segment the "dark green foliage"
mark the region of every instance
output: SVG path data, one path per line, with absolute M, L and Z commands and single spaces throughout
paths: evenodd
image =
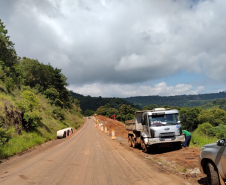
M 226 98 L 222 98 L 224 99 L 217 99 L 208 103 L 205 104 L 201 107 L 204 109 L 218 108 L 222 109 L 226 111 Z
M 181 119 L 184 114 L 186 117 L 186 121 L 184 122 L 182 122 L 182 128 L 186 130 L 191 131 L 195 130 L 198 126 L 199 122 L 198 117 L 202 109 L 200 107 L 196 107 L 192 108 L 182 107 L 179 111 Z
M 65 115 L 62 109 L 60 108 L 55 109 L 53 110 L 53 114 L 56 119 L 64 120 L 65 119 Z
M 59 98 L 59 92 L 54 88 L 51 88 L 47 89 L 44 93 L 48 99 L 52 100 L 53 101 L 57 98 Z
M 127 120 L 134 119 L 134 115 L 135 111 L 137 111 L 138 110 L 134 108 L 129 105 L 123 104 L 120 108 L 119 106 L 119 110 L 116 109 L 111 107 L 109 103 L 108 103 L 103 106 L 101 106 L 96 110 L 96 114 L 101 115 L 108 117 L 113 116 L 111 115 L 115 115 L 116 119 L 120 121 L 124 121 L 123 122 Z
M 99 107 L 96 111 L 96 114 L 99 115 L 104 115 L 105 116 L 106 115 L 106 111 L 104 106 Z
M 14 86 L 14 80 L 11 78 L 5 78 L 4 83 L 5 81 L 5 86 L 7 91 L 10 92 L 13 90 Z
M 39 124 L 42 119 L 41 115 L 39 111 L 40 107 L 39 99 L 38 98 L 33 92 L 26 90 L 22 93 L 23 100 L 19 101 L 18 103 L 18 107 L 23 111 L 24 115 L 23 119 L 27 122 L 23 125 L 26 130 L 27 131 L 31 130 L 35 127 L 39 126 Z
M 90 116 L 94 115 L 95 111 L 88 109 L 84 112 L 84 116 Z
M 25 90 L 22 94 L 21 96 L 23 97 L 23 101 L 22 99 L 19 103 L 18 101 L 18 106 L 24 113 L 27 112 L 39 109 L 39 105 L 40 106 L 38 97 L 32 92 L 27 90 Z
M 195 107 L 203 105 L 215 99 L 226 98 L 226 93 L 224 90 L 223 92 L 206 94 L 192 95 L 185 95 L 165 96 L 141 96 L 124 98 L 122 99 L 129 101 L 129 102 L 142 107 L 150 105 L 156 104 L 160 107 L 164 105 L 176 106 L 181 107 Z M 226 106 L 225 101 L 221 106 L 225 108 Z
M 16 52 L 14 48 L 14 43 L 9 40 L 9 36 L 7 36 L 8 31 L 6 30 L 4 25 L 3 22 L 2 23 L 0 18 L 0 61 L 4 61 L 6 67 L 11 67 L 15 64 L 17 57 Z
M 215 136 L 219 139 L 226 138 L 226 125 L 218 125 L 220 126 L 210 128 L 208 131 L 210 136 Z
M 35 128 L 33 127 L 38 127 L 40 124 L 40 122 L 42 119 L 41 115 L 39 111 L 36 110 L 34 111 L 25 112 L 24 115 L 24 121 L 25 119 L 28 125 L 29 130 Z
M 65 87 L 69 84 L 65 81 L 67 80 L 65 76 L 61 73 L 61 69 L 54 68 L 49 64 L 50 65 L 45 65 L 35 60 L 24 57 L 20 62 L 20 68 L 22 72 L 25 85 L 28 85 L 37 89 L 41 92 L 44 93 L 51 102 L 58 106 L 62 107 L 71 108 L 72 106 L 72 100 L 70 92 Z
M 7 141 L 8 143 L 8 140 L 11 138 L 10 135 L 6 130 L 7 129 L 2 128 L 0 124 L 0 145 L 4 145 Z
M 15 49 L 14 48 L 14 43 L 9 40 L 9 36 L 7 36 L 8 31 L 6 30 L 4 25 L 3 22 L 2 23 L 0 18 L 0 74 L 1 72 L 0 78 L 3 82 L 5 81 L 7 87 L 6 87 L 9 93 L 14 87 L 14 84 L 19 85 L 20 83 L 21 78 L 20 76 L 20 72 L 17 67 L 18 61 Z
M 203 109 L 198 117 L 199 122 L 203 123 L 205 122 L 209 122 L 211 125 L 216 126 L 220 125 L 221 124 L 226 124 L 226 112 L 224 110 L 217 108 L 213 109 L 211 109 L 205 110 Z
M 81 108 L 84 112 L 88 109 L 95 111 L 101 106 L 103 106 L 109 103 L 111 107 L 116 109 L 118 110 L 123 104 L 130 105 L 135 108 L 140 109 L 140 107 L 139 106 L 135 106 L 131 103 L 127 101 L 120 98 L 102 98 L 101 96 L 97 97 L 85 96 L 75 93 L 72 91 L 70 91 L 71 95 L 72 95 L 73 99 L 77 99 L 80 103 Z
M 8 143 L 9 138 L 10 140 L 10 135 L 5 128 L 1 127 L 3 126 L 3 122 L 2 124 L 0 120 L 0 145 L 4 145 L 7 141 Z
M 213 129 L 213 127 L 210 123 L 206 122 L 205 123 L 199 124 L 197 129 L 194 131 L 200 134 L 209 135 L 209 131 L 212 127 Z
M 134 114 L 129 113 L 125 116 L 125 120 L 129 120 L 134 119 Z
M 158 105 L 156 104 L 150 104 L 149 106 L 145 105 L 142 109 L 143 110 L 153 110 L 154 108 L 158 108 Z

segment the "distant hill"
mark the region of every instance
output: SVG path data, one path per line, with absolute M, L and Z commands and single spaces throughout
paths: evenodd
M 203 105 L 202 106 L 203 109 L 218 108 L 222 109 L 226 111 L 226 98 L 222 98 L 224 99 L 220 99 L 212 100 L 212 101 L 207 103 Z
M 201 106 L 214 100 L 225 98 L 226 98 L 226 91 L 221 91 L 223 92 L 215 93 L 204 94 L 192 95 L 185 95 L 165 96 L 157 96 L 159 95 L 153 96 L 140 96 L 124 98 L 122 99 L 129 101 L 129 102 L 139 106 L 142 107 L 147 106 L 151 104 L 157 104 L 160 108 L 160 106 L 165 105 L 184 107 L 192 107 Z
M 132 103 L 126 100 L 119 98 L 114 98 L 116 97 L 110 98 L 104 98 L 100 96 L 98 97 L 85 96 L 74 92 L 72 91 L 70 91 L 71 95 L 72 95 L 73 99 L 76 99 L 80 101 L 80 106 L 83 112 L 85 112 L 87 109 L 95 111 L 101 106 L 103 106 L 108 103 L 109 103 L 112 108 L 116 108 L 118 110 L 123 104 L 130 105 L 135 108 L 140 109 L 142 108 L 138 105 L 135 105 Z

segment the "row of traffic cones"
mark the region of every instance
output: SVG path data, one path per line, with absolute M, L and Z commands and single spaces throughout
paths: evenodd
M 107 127 L 102 126 L 104 125 L 99 124 L 99 120 L 95 123 L 95 127 L 99 128 L 100 130 L 104 132 L 108 135 L 110 135 L 109 130 L 107 130 Z M 115 134 L 115 130 L 112 129 L 111 138 L 113 140 L 115 140 L 116 139 Z

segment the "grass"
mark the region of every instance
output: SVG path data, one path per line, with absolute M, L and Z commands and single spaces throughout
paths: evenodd
M 38 93 L 35 89 L 31 89 L 30 87 L 22 87 L 22 91 L 17 89 L 10 94 L 6 94 L 0 91 L 0 117 L 5 116 L 4 109 L 4 105 L 3 100 L 6 100 L 14 106 L 13 110 L 17 106 L 17 102 L 22 100 L 21 95 L 24 89 L 34 92 L 37 96 L 39 100 L 40 106 L 40 112 L 42 119 L 38 126 L 34 130 L 27 133 L 23 129 L 21 135 L 17 134 L 15 130 L 15 124 L 8 122 L 8 126 L 3 124 L 3 128 L 4 126 L 8 127 L 8 131 L 10 132 L 11 138 L 8 143 L 4 145 L 0 145 L 0 158 L 6 158 L 27 150 L 34 147 L 34 146 L 39 145 L 45 142 L 56 138 L 56 131 L 67 127 L 71 127 L 76 130 L 84 121 L 84 117 L 80 113 L 76 111 L 76 107 L 72 110 L 63 109 L 62 111 L 64 114 L 64 119 L 62 120 L 58 118 L 53 114 L 53 110 L 58 108 L 50 104 L 44 95 Z
M 6 158 L 10 156 L 14 155 L 23 151 L 25 151 L 37 145 L 44 143 L 47 139 L 47 138 L 41 136 L 36 133 L 26 133 L 20 136 L 19 135 L 10 139 L 8 143 L 7 143 L 3 146 L 0 147 L 0 154 L 1 158 Z
M 197 133 L 194 132 L 190 134 L 192 135 L 191 140 L 190 146 L 201 148 L 202 146 L 207 144 L 214 143 L 218 140 L 220 140 L 215 137 L 211 137 L 203 135 L 201 135 Z
M 183 167 L 178 167 L 178 171 L 185 173 L 187 172 L 187 168 Z

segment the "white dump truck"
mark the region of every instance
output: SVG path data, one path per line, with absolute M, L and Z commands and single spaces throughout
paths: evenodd
M 172 145 L 177 149 L 181 149 L 181 145 L 185 140 L 184 134 L 182 136 L 182 131 L 181 124 L 179 116 L 179 111 L 174 109 L 156 108 L 152 110 L 137 111 L 135 114 L 135 119 L 126 121 L 125 124 L 126 130 L 129 130 L 128 137 L 128 142 L 130 147 L 136 147 L 139 143 L 146 153 L 149 147 L 157 146 Z M 184 121 L 187 118 L 183 117 Z

